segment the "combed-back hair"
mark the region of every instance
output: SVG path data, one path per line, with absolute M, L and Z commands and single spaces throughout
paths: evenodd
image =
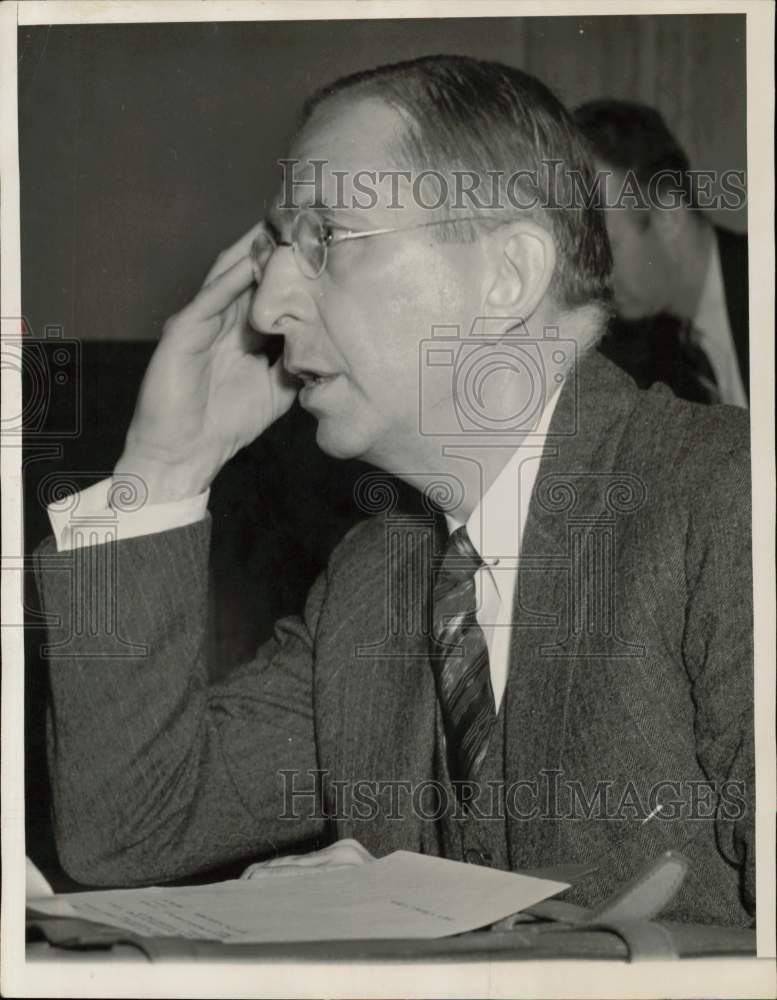
M 594 170 L 587 146 L 566 109 L 543 83 L 522 71 L 499 63 L 460 56 L 434 55 L 388 65 L 342 77 L 313 94 L 304 105 L 301 124 L 305 124 L 323 103 L 342 96 L 378 98 L 398 110 L 407 124 L 399 155 L 407 168 L 440 172 L 469 171 L 483 178 L 489 191 L 494 171 L 503 184 L 496 209 L 476 207 L 473 211 L 487 223 L 504 223 L 524 210 L 552 233 L 556 246 L 557 263 L 550 291 L 563 309 L 610 301 L 611 254 L 602 212 L 580 194 L 580 185 L 590 191 L 594 184 Z M 504 184 L 518 171 L 522 171 L 520 203 L 538 206 L 523 210 L 505 196 Z
M 611 99 L 600 99 L 579 106 L 572 115 L 590 145 L 592 153 L 606 164 L 623 172 L 632 172 L 646 197 L 652 184 L 656 183 L 659 192 L 671 185 L 682 193 L 688 206 L 695 207 L 695 200 L 688 157 L 657 109 L 644 104 Z

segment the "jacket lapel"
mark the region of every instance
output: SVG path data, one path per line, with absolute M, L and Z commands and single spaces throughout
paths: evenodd
M 632 406 L 634 386 L 630 379 L 597 352 L 589 351 L 568 377 L 554 413 L 529 508 L 522 541 L 515 597 L 509 680 L 505 696 L 505 779 L 507 788 L 520 782 L 537 782 L 523 787 L 508 814 L 508 846 L 512 868 L 538 867 L 558 861 L 560 824 L 553 821 L 554 770 L 561 767 L 571 686 L 590 638 L 585 632 L 592 619 L 607 612 L 598 601 L 581 555 L 597 544 L 604 508 L 603 493 L 614 480 L 611 473 L 619 426 Z M 535 806 L 542 815 L 529 819 Z

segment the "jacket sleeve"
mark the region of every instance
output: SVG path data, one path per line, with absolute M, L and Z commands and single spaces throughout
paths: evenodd
M 704 480 L 700 479 L 689 504 L 691 509 L 686 554 L 688 597 L 683 655 L 690 674 L 695 708 L 695 737 L 698 759 L 717 794 L 715 825 L 718 850 L 740 873 L 740 892 L 745 909 L 755 916 L 755 772 L 753 654 L 753 596 L 749 449 L 746 433 L 718 451 L 703 467 Z
M 46 727 L 55 834 L 63 868 L 84 884 L 134 885 L 175 879 L 212 866 L 289 847 L 324 832 L 325 824 L 310 807 L 291 819 L 283 771 L 305 774 L 316 767 L 312 701 L 313 642 L 326 584 L 323 577 L 312 587 L 303 617 L 283 619 L 253 661 L 231 672 L 222 683 L 209 685 L 205 659 L 210 519 L 158 534 L 58 553 L 51 537 L 36 551 L 36 575 L 44 609 L 49 617 L 50 708 Z

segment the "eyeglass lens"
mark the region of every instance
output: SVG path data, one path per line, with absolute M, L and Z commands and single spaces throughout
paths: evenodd
M 312 279 L 318 278 L 326 266 L 327 252 L 327 244 L 324 225 L 314 212 L 302 211 L 294 218 L 291 243 L 297 264 L 304 275 Z M 251 245 L 250 254 L 255 282 L 260 282 L 272 254 L 278 244 L 267 229 L 261 228 Z
M 296 217 L 292 229 L 292 239 L 301 269 L 305 275 L 311 278 L 317 278 L 322 272 L 325 266 L 327 257 L 327 245 L 324 224 L 314 212 L 302 210 Z

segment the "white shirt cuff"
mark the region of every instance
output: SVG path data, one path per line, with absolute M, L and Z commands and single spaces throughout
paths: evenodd
M 109 496 L 114 480 L 107 478 L 90 487 L 48 505 L 47 509 L 58 551 L 65 551 L 115 540 L 119 541 L 187 526 L 204 518 L 207 508 L 209 490 L 195 496 L 176 501 L 156 504 L 140 504 L 135 510 L 122 494 L 122 485 L 118 483 L 116 497 L 123 502 L 111 507 Z

